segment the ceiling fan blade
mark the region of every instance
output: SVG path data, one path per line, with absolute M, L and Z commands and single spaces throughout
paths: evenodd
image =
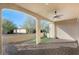
M 56 15 L 52 17 L 55 18 L 62 18 L 60 17 L 64 15 Z

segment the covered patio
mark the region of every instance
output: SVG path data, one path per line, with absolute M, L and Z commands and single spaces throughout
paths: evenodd
M 78 32 L 79 26 L 78 28 L 79 22 L 78 16 L 79 14 L 79 4 L 55 4 L 57 3 L 53 4 L 41 4 L 43 3 L 39 4 L 31 4 L 33 3 L 29 4 L 24 4 L 18 3 L 20 4 L 0 4 L 0 13 L 2 9 L 7 8 L 21 11 L 25 13 L 27 13 L 35 17 L 36 18 L 35 22 L 36 20 L 36 38 L 34 42 L 35 42 L 34 45 L 31 41 L 31 40 L 26 42 L 18 43 L 13 44 L 16 46 L 18 50 L 27 50 L 27 48 L 28 44 L 26 43 L 30 43 L 28 49 L 44 49 L 42 48 L 46 49 L 51 48 L 68 47 L 72 47 L 76 48 L 78 46 L 79 36 L 78 38 L 79 34 L 79 30 Z M 47 20 L 49 23 L 49 38 L 51 39 L 48 39 L 47 43 L 42 43 L 41 34 L 41 26 L 40 24 L 41 20 Z M 58 18 L 53 18 L 54 12 L 52 11 L 56 10 L 57 15 L 61 15 L 60 17 L 58 16 Z M 0 19 L 2 19 L 1 16 Z M 2 22 L 0 23 L 1 25 L 2 23 Z M 1 31 L 2 33 L 2 28 Z

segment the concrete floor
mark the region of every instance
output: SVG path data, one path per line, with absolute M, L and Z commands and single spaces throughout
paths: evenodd
M 59 47 L 61 48 L 48 49 L 44 49 L 32 50 L 22 50 L 17 52 L 16 54 L 19 55 L 17 54 L 22 55 L 79 55 L 79 47 L 75 48 L 63 47 Z
M 6 55 L 79 55 L 79 47 L 76 48 L 66 47 L 53 48 L 39 49 L 29 49 L 27 50 L 28 49 L 24 50 L 20 49 L 22 50 L 18 50 L 16 49 L 18 48 L 13 45 L 8 45 L 6 49 L 6 54 L 4 53 Z
M 28 41 L 14 44 L 8 44 L 6 40 L 5 41 L 6 37 L 4 40 L 4 45 L 3 43 L 4 48 L 4 52 L 2 52 L 6 55 L 52 55 L 50 54 L 57 55 L 61 55 L 65 54 L 63 55 L 70 54 L 79 54 L 78 50 L 79 48 L 78 46 L 77 48 L 77 43 L 74 41 L 70 41 L 62 39 L 51 39 L 53 40 L 49 43 L 42 43 L 38 45 L 32 44 L 27 44 Z M 74 52 L 75 51 L 77 52 Z

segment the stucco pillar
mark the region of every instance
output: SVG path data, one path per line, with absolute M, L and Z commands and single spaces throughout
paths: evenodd
M 78 47 L 79 45 L 79 18 L 78 18 L 76 23 L 76 27 L 75 30 L 76 28 L 75 32 L 76 38 L 78 42 Z
M 52 38 L 56 38 L 56 30 L 55 23 L 53 22 L 49 22 L 49 37 Z
M 40 35 L 41 37 L 40 32 L 40 20 L 38 18 L 36 21 L 36 44 L 39 44 L 41 41 Z

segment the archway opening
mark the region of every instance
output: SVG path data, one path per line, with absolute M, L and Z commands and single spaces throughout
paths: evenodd
M 50 22 L 46 20 L 41 20 L 41 32 L 42 36 L 41 39 L 41 43 L 48 43 L 52 42 L 53 37 L 52 39 L 51 37 L 52 33 L 50 36 Z M 53 31 L 53 28 L 52 29 Z
M 3 34 L 4 38 L 5 38 L 7 39 L 3 39 L 7 41 L 7 43 L 19 43 L 23 42 L 27 44 L 31 44 L 32 43 L 27 41 L 32 40 L 34 39 L 34 42 L 33 42 L 35 45 L 36 34 L 35 36 L 36 30 L 35 31 L 36 27 L 36 25 L 35 27 L 36 23 L 35 20 L 37 19 L 33 16 L 23 12 L 17 10 L 5 8 L 3 9 L 2 10 L 2 23 L 3 21 L 2 25 L 3 29 Z

